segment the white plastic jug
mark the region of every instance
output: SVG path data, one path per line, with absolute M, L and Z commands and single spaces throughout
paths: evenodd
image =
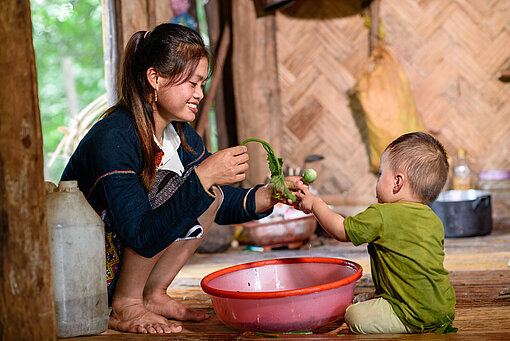
M 106 330 L 108 325 L 108 309 L 104 231 L 104 223 L 86 200 L 83 194 L 78 187 L 77 181 L 60 181 L 57 191 L 47 191 L 47 215 L 49 231 L 51 258 L 58 336 L 63 338 L 82 335 L 97 334 Z

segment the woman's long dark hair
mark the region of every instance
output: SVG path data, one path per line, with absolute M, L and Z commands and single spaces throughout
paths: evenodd
M 146 191 L 150 191 L 156 174 L 156 145 L 153 137 L 155 129 L 152 102 L 154 98 L 154 90 L 147 79 L 146 72 L 149 67 L 153 67 L 163 76 L 170 79 L 170 84 L 179 84 L 189 80 L 195 71 L 201 59 L 205 57 L 209 63 L 210 58 L 202 38 L 196 31 L 181 25 L 165 23 L 156 27 L 151 31 L 137 31 L 129 40 L 125 49 L 119 76 L 119 98 L 118 103 L 107 111 L 105 115 L 109 114 L 119 107 L 125 108 L 131 115 L 140 139 L 142 154 L 142 164 L 141 181 Z M 190 151 L 183 134 L 183 123 L 175 121 L 174 125 L 181 139 L 183 148 Z

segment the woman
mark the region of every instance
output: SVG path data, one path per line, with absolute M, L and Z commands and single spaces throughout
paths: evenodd
M 166 290 L 177 274 L 196 249 L 213 221 L 222 224 L 238 223 L 261 218 L 269 214 L 278 200 L 271 197 L 271 189 L 260 185 L 247 189 L 228 186 L 245 179 L 249 159 L 246 147 L 237 146 L 210 154 L 205 148 L 202 140 L 189 124 L 196 116 L 208 75 L 209 57 L 200 35 L 188 28 L 173 24 L 162 24 L 149 32 L 141 31 L 134 34 L 127 44 L 121 70 L 119 102 L 107 111 L 102 119 L 94 125 L 80 143 L 63 173 L 62 180 L 77 180 L 88 201 L 105 221 L 109 301 L 113 305 L 108 327 L 120 331 L 146 333 L 164 333 L 179 332 L 182 328 L 167 319 L 202 321 L 209 317 L 205 312 L 188 308 L 172 299 L 166 294 Z

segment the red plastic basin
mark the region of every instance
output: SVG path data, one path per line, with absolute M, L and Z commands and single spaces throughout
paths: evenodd
M 362 275 L 362 267 L 354 262 L 342 259 L 318 257 L 303 257 L 299 258 L 274 259 L 242 264 L 219 270 L 204 277 L 201 282 L 202 289 L 210 296 L 216 315 L 226 325 L 234 329 L 242 331 L 280 332 L 311 331 L 343 317 L 346 309 L 352 302 L 355 283 Z

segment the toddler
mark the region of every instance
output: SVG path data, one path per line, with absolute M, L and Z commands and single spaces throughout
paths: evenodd
M 359 334 L 388 333 L 410 333 L 435 331 L 439 333 L 456 330 L 451 326 L 453 320 L 456 300 L 454 290 L 450 283 L 448 271 L 444 267 L 444 229 L 441 221 L 425 203 L 434 201 L 445 184 L 449 167 L 444 147 L 431 135 L 421 132 L 415 132 L 400 136 L 387 147 L 381 157 L 379 176 L 376 188 L 377 204 L 370 205 L 366 210 L 354 216 L 345 218 L 331 210 L 325 202 L 310 192 L 307 186 L 299 184 L 301 189 L 296 193 L 299 200 L 296 205 L 306 213 L 313 213 L 320 224 L 331 236 L 340 241 L 351 242 L 357 246 L 367 242 L 371 263 L 371 271 L 376 293 L 373 299 L 353 304 L 346 309 L 345 320 L 352 332 Z

